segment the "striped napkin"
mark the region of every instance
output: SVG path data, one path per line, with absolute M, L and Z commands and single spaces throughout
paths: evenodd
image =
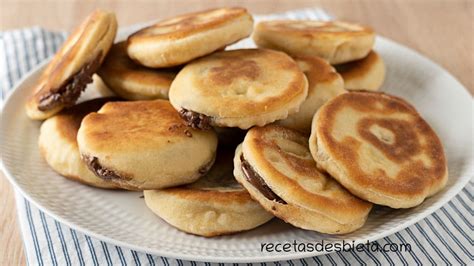
M 471 181 L 455 198 L 433 214 L 416 224 L 402 231 L 377 241 L 378 245 L 393 244 L 411 244 L 411 252 L 372 252 L 366 249 L 361 251 L 339 252 L 306 259 L 261 264 L 291 265 L 356 264 L 384 265 L 445 264 L 473 265 L 473 204 L 473 182 Z M 25 199 L 22 195 L 16 193 L 17 210 L 29 265 L 180 265 L 211 264 L 163 257 L 143 253 L 107 243 L 84 234 L 54 220 Z M 0 32 L 1 82 L 0 98 L 4 99 L 8 92 L 28 71 L 53 54 L 66 37 L 66 33 L 50 32 L 38 27 Z M 283 17 L 294 19 L 330 19 L 328 15 L 320 9 L 304 9 L 271 16 L 257 16 L 257 19 Z

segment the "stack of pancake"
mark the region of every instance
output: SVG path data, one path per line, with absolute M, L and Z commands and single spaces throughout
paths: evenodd
M 382 59 L 373 49 L 375 34 L 371 28 L 347 22 L 297 21 L 270 21 L 258 23 L 254 29 L 252 16 L 243 8 L 220 8 L 175 17 L 144 28 L 129 36 L 127 40 L 113 44 L 118 25 L 113 13 L 98 10 L 89 16 L 68 39 L 43 72 L 26 104 L 27 115 L 34 120 L 45 120 L 40 128 L 39 146 L 44 159 L 55 171 L 67 178 L 98 188 L 144 191 L 145 202 L 150 209 L 169 224 L 185 232 L 203 236 L 215 236 L 249 230 L 277 217 L 296 227 L 331 234 L 350 233 L 363 226 L 374 203 L 395 208 L 410 208 L 442 189 L 447 181 L 447 165 L 442 145 L 436 134 L 411 105 L 397 97 L 376 91 L 384 81 L 385 69 Z M 100 98 L 75 104 L 95 73 L 116 96 Z M 253 33 L 256 49 L 225 50 L 227 46 L 249 36 Z

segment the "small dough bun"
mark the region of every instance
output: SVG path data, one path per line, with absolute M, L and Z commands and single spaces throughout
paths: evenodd
M 297 227 L 322 233 L 339 234 L 352 232 L 363 226 L 372 207 L 371 203 L 362 200 L 353 195 L 332 178 L 318 170 L 309 150 L 307 137 L 296 131 L 278 125 L 268 125 L 264 127 L 255 127 L 249 130 L 242 145 L 237 148 L 234 160 L 234 174 L 236 178 L 263 207 L 277 217 Z M 262 187 L 255 186 L 255 181 L 261 178 Z M 254 172 L 255 177 L 249 178 L 249 169 Z
M 111 100 L 116 100 L 116 98 L 100 98 L 81 103 L 70 108 L 63 110 L 54 116 L 44 121 L 41 126 L 38 144 L 43 157 L 52 169 L 61 175 L 69 179 L 74 180 L 92 186 L 102 188 L 118 188 L 114 183 L 100 178 L 90 171 L 81 159 L 76 138 L 83 117 L 92 112 L 98 111 L 102 105 Z
M 207 116 L 212 126 L 229 127 L 238 127 L 242 129 L 247 129 L 255 125 L 261 126 L 285 118 L 290 114 L 298 111 L 301 104 L 306 98 L 308 90 L 307 79 L 294 60 L 284 53 L 272 50 L 260 49 L 242 49 L 215 53 L 192 62 L 184 67 L 177 75 L 171 86 L 169 95 L 171 104 L 179 111 L 184 109 Z
M 385 65 L 382 58 L 376 52 L 372 50 L 365 58 L 351 62 L 343 64 L 337 65 L 335 67 L 344 80 L 344 85 L 345 89 L 350 90 L 362 90 L 375 91 L 379 90 L 383 83 L 385 78 L 385 71 L 386 73 Z
M 306 99 L 302 104 L 298 112 L 290 115 L 286 119 L 278 121 L 277 123 L 284 126 L 298 130 L 301 132 L 310 135 L 312 119 L 317 110 L 326 102 L 336 96 L 346 92 L 344 89 L 344 82 L 340 75 L 335 70 L 326 60 L 318 57 L 308 57 L 296 57 L 295 60 L 300 68 L 305 74 L 308 80 L 308 95 Z
M 98 112 L 91 113 L 83 119 L 77 137 L 80 152 L 83 159 L 98 176 L 116 183 L 119 187 L 130 187 L 137 190 L 152 189 L 157 189 L 191 183 L 206 173 L 213 164 L 217 145 L 217 137 L 214 131 L 207 131 L 195 130 L 186 126 L 169 102 L 165 100 L 114 102 L 105 104 Z
M 177 17 L 164 20 L 156 24 L 140 30 L 129 37 L 127 50 L 129 57 L 147 67 L 160 68 L 179 65 L 221 49 L 250 35 L 253 28 L 253 19 L 245 8 L 221 8 L 186 14 Z
M 441 142 L 435 132 L 410 104 L 400 98 L 383 93 L 361 91 L 347 93 L 336 97 L 328 102 L 319 109 L 313 120 L 311 136 L 309 142 L 311 152 L 319 167 L 325 170 L 355 195 L 370 202 L 395 208 L 408 208 L 416 206 L 423 202 L 425 198 L 434 194 L 444 187 L 448 179 L 447 163 Z
M 261 21 L 256 27 L 253 38 L 258 47 L 280 50 L 285 52 L 293 56 L 318 56 L 328 60 L 330 64 L 338 64 L 356 60 L 363 58 L 369 53 L 373 46 L 375 41 L 375 33 L 371 28 L 357 24 L 339 21 L 292 20 Z
M 148 190 L 144 192 L 146 205 L 155 213 L 171 225 L 185 232 L 197 235 L 209 237 L 240 232 L 252 229 L 262 225 L 274 217 L 249 196 L 251 195 L 235 180 L 233 173 L 233 161 L 234 149 L 226 148 L 220 148 L 217 153 L 216 162 L 209 172 L 194 183 L 188 185 L 158 190 Z
M 168 93 L 170 85 L 177 73 L 177 69 L 152 69 L 141 66 L 133 62 L 128 56 L 126 52 L 126 42 L 121 42 L 112 46 L 110 51 L 98 72 L 98 74 L 107 86 L 109 88 L 122 98 L 130 100 L 141 100 L 164 99 L 168 99 Z
M 76 101 L 88 83 L 92 82 L 92 76 L 99 68 L 113 43 L 117 30 L 117 22 L 114 13 L 104 11 L 100 10 L 96 10 L 86 18 L 84 22 L 70 35 L 45 69 L 39 79 L 36 86 L 26 104 L 26 113 L 31 119 L 38 120 L 43 120 L 57 113 L 65 107 L 72 106 Z

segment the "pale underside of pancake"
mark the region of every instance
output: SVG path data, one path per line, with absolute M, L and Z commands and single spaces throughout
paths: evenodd
M 126 99 L 133 100 L 167 99 L 170 85 L 176 74 L 177 70 L 167 69 L 152 69 L 141 66 L 133 62 L 128 56 L 126 52 L 126 42 L 121 42 L 113 45 L 104 62 L 98 72 L 98 74 L 107 86 L 118 95 Z
M 99 178 L 92 172 L 86 166 L 81 159 L 76 139 L 77 132 L 79 128 L 82 118 L 89 113 L 99 110 L 104 103 L 112 99 L 108 98 L 104 98 L 81 103 L 71 108 L 62 111 L 56 115 L 44 121 L 40 128 L 39 143 L 40 150 L 47 163 L 58 173 L 70 179 L 89 185 L 102 188 L 118 188 L 115 184 Z
M 127 53 L 134 60 L 145 66 L 152 67 L 167 67 L 179 65 L 199 57 L 209 54 L 250 35 L 253 28 L 253 19 L 246 9 L 242 8 L 220 8 L 188 14 L 165 20 L 132 34 L 128 39 Z
M 114 13 L 97 10 L 90 15 L 86 19 L 68 38 L 45 69 L 37 83 L 39 84 L 34 88 L 33 94 L 28 100 L 26 104 L 26 113 L 31 119 L 42 120 L 52 116 L 65 107 L 73 105 L 80 95 L 86 84 L 92 82 L 92 75 L 99 67 L 113 43 L 117 29 L 117 23 Z
M 103 97 L 111 97 L 115 96 L 117 97 L 118 95 L 108 87 L 102 79 L 101 77 L 96 74 L 94 75 L 93 76 L 93 85 L 92 85 L 95 89 L 97 93 Z
M 318 170 L 309 150 L 307 137 L 293 130 L 275 125 L 271 125 L 261 128 L 252 128 L 248 133 L 242 145 L 238 147 L 234 160 L 234 174 L 236 178 L 263 207 L 288 223 L 301 228 L 325 233 L 338 234 L 352 232 L 363 226 L 372 207 L 372 204 L 355 197 L 333 179 Z M 276 200 L 265 196 L 259 189 L 250 182 L 242 169 L 242 159 L 244 159 L 256 174 L 263 180 L 265 184 L 281 200 Z
M 343 77 L 344 81 L 344 85 L 345 89 L 350 90 L 364 90 L 375 91 L 379 90 L 383 83 L 384 82 L 386 69 L 383 60 L 376 52 L 372 50 L 365 58 L 355 61 L 335 66 L 339 74 Z
M 197 181 L 189 185 L 159 190 L 148 190 L 144 192 L 146 204 L 150 209 L 167 222 L 173 226 L 185 232 L 208 237 L 234 233 L 252 229 L 270 220 L 273 216 L 262 208 L 258 203 L 253 200 L 245 189 L 237 183 L 233 175 L 233 151 L 220 149 L 218 150 L 216 162 L 208 173 Z
M 341 77 L 327 61 L 318 57 L 296 57 L 295 59 L 299 67 L 304 73 L 308 80 L 308 95 L 304 102 L 302 103 L 298 112 L 290 115 L 286 119 L 278 121 L 278 124 L 304 132 L 310 134 L 312 119 L 317 110 L 321 106 L 327 101 L 338 95 L 346 92 L 344 89 L 344 82 Z
M 319 166 L 328 172 L 344 186 L 356 195 L 371 202 L 396 208 L 406 208 L 418 205 L 427 197 L 439 191 L 445 186 L 448 175 L 446 160 L 441 142 L 430 126 L 424 121 L 413 107 L 400 98 L 381 93 L 369 92 L 351 92 L 339 96 L 325 104 L 317 113 L 314 118 L 310 140 L 310 148 L 313 156 Z
M 277 20 L 260 22 L 256 27 L 253 36 L 253 38 L 258 47 L 280 50 L 294 56 L 318 56 L 327 60 L 332 64 L 338 64 L 364 58 L 371 50 L 375 41 L 375 34 L 371 28 L 357 24 L 339 21 L 322 21 L 300 20 Z
M 189 183 L 193 182 L 208 171 L 214 161 L 217 139 L 214 131 L 206 131 L 196 130 L 187 127 L 167 100 L 154 100 L 152 101 L 116 102 L 105 104 L 98 112 L 87 115 L 83 120 L 77 136 L 80 151 L 83 158 L 88 164 L 90 168 L 95 169 L 96 174 L 112 181 L 121 186 L 129 186 L 138 189 L 156 189 Z
M 262 49 L 242 49 L 215 53 L 211 55 L 197 60 L 185 66 L 177 75 L 170 88 L 170 101 L 177 110 L 187 109 L 208 116 L 212 126 L 249 128 L 254 125 L 262 126 L 276 120 L 285 118 L 290 114 L 296 112 L 307 95 L 308 87 L 306 78 L 293 59 L 281 52 Z

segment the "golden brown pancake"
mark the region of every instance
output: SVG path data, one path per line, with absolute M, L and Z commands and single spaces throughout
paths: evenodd
M 104 62 L 98 72 L 98 74 L 107 86 L 118 95 L 126 99 L 135 100 L 168 99 L 168 91 L 172 81 L 177 73 L 177 69 L 152 69 L 141 66 L 133 62 L 128 56 L 126 52 L 126 42 L 121 42 L 113 45 Z
M 215 164 L 208 173 L 192 184 L 159 190 L 148 190 L 144 192 L 146 205 L 155 213 L 167 222 L 178 229 L 188 233 L 209 237 L 239 232 L 252 229 L 270 220 L 273 216 L 267 212 L 256 202 L 252 199 L 247 191 L 236 182 L 233 173 L 233 161 L 234 149 L 220 148 L 217 153 Z
M 226 127 L 238 127 L 244 130 L 255 125 L 263 126 L 276 120 L 285 118 L 290 114 L 296 112 L 307 95 L 307 79 L 294 61 L 288 55 L 277 51 L 261 49 L 243 49 L 219 52 L 194 61 L 183 68 L 178 74 L 172 84 L 169 92 L 170 102 L 190 126 L 203 129 L 213 126 Z
M 65 107 L 74 105 L 81 93 L 92 80 L 92 75 L 97 71 L 113 43 L 117 29 L 117 24 L 115 16 L 113 13 L 97 10 L 90 15 L 86 19 L 68 38 L 45 69 L 38 81 L 38 85 L 34 89 L 33 94 L 28 100 L 26 104 L 26 110 L 27 114 L 31 119 L 42 120 L 50 117 Z
M 129 37 L 127 51 L 130 57 L 144 66 L 158 68 L 174 66 L 188 62 L 196 58 L 209 54 L 250 35 L 253 27 L 253 19 L 245 8 L 221 8 L 186 14 L 177 17 L 164 20 L 156 24 L 140 30 Z
M 151 189 L 157 189 L 191 183 L 206 173 L 213 164 L 217 143 L 217 137 L 214 131 L 205 131 L 195 130 L 186 126 L 169 102 L 165 100 L 114 102 L 105 104 L 98 112 L 87 115 L 82 122 L 77 137 L 80 153 L 88 166 L 97 176 L 114 182 L 119 186 L 133 187 L 138 190 Z
M 311 152 L 319 167 L 325 170 L 350 191 L 361 198 L 377 204 L 384 205 L 394 208 L 409 208 L 422 203 L 424 199 L 436 193 L 444 187 L 448 178 L 447 164 L 442 145 L 437 135 L 428 124 L 417 112 L 414 108 L 401 98 L 381 93 L 369 92 L 350 92 L 336 97 L 321 107 L 315 116 L 313 121 L 310 145 Z
M 327 101 L 338 95 L 346 92 L 344 89 L 344 82 L 341 77 L 327 61 L 318 57 L 296 57 L 295 60 L 300 68 L 304 73 L 308 80 L 308 95 L 306 99 L 302 104 L 298 112 L 290 115 L 286 119 L 278 121 L 277 123 L 284 126 L 298 130 L 309 135 L 311 128 L 312 119 L 317 110 L 321 106 Z
M 118 188 L 115 184 L 97 177 L 87 167 L 82 161 L 80 155 L 76 139 L 77 134 L 83 117 L 92 112 L 99 110 L 102 105 L 109 101 L 116 100 L 118 98 L 100 98 L 81 103 L 70 108 L 64 109 L 56 115 L 46 120 L 41 126 L 39 138 L 39 146 L 41 153 L 47 162 L 51 167 L 55 171 L 67 178 L 89 185 L 101 188 Z
M 258 23 L 253 34 L 253 38 L 258 47 L 280 50 L 285 52 L 293 56 L 318 56 L 327 60 L 332 64 L 337 64 L 351 61 L 363 58 L 369 53 L 373 46 L 375 39 L 375 34 L 371 28 L 357 24 L 339 21 L 290 20 L 276 20 L 274 21 L 266 21 Z
M 335 67 L 344 80 L 344 85 L 345 89 L 350 90 L 366 90 L 375 91 L 379 90 L 383 83 L 385 78 L 385 66 L 383 60 L 376 52 L 372 50 L 365 58 L 343 64 L 337 65 Z
M 249 130 L 242 145 L 237 148 L 234 160 L 234 176 L 265 209 L 288 223 L 300 228 L 317 231 L 322 233 L 339 234 L 352 232 L 363 226 L 371 209 L 372 204 L 355 197 L 332 178 L 318 170 L 309 150 L 307 137 L 296 131 L 278 125 L 268 125 L 264 127 L 254 127 Z

